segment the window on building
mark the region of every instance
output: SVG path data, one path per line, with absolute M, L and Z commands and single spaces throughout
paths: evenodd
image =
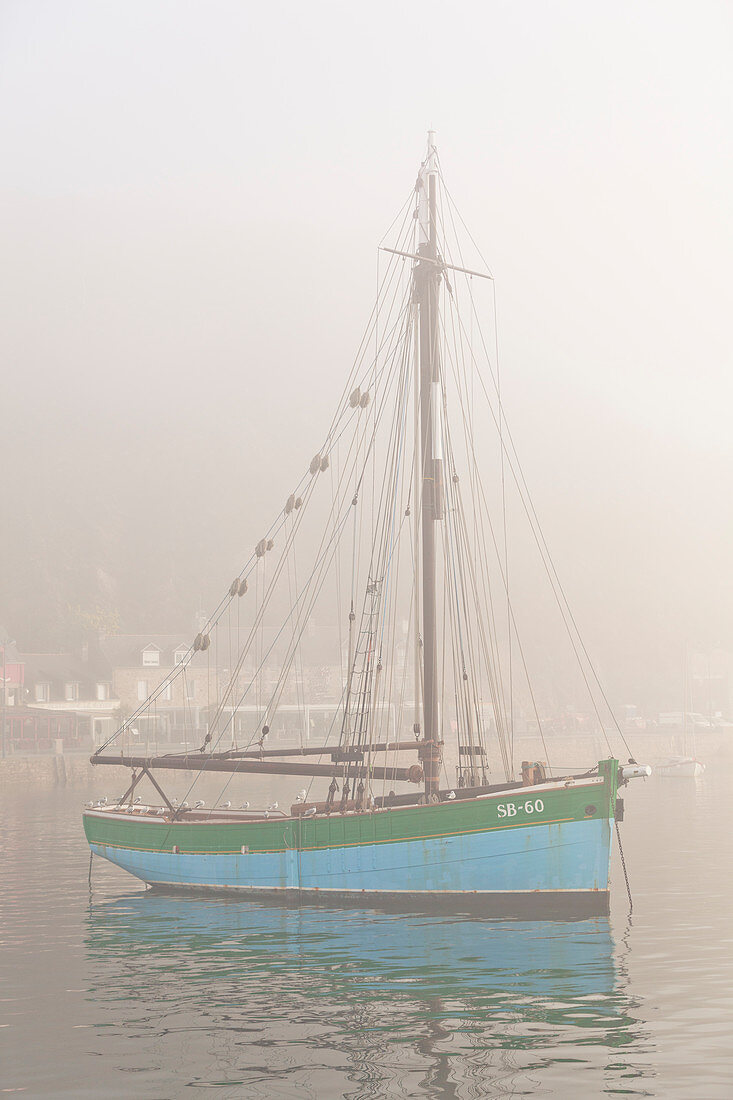
M 176 665 L 177 665 L 183 662 L 187 654 L 188 650 L 186 648 L 176 649 L 174 656 L 174 661 Z
M 109 699 L 110 695 L 110 685 L 105 682 L 98 682 L 96 686 L 96 697 L 98 701 L 104 701 Z
M 50 685 L 44 682 L 40 682 L 35 684 L 34 694 L 35 702 L 48 702 L 50 695 Z
M 163 701 L 170 701 L 172 697 L 172 687 L 169 682 L 163 689 L 161 696 Z
M 148 680 L 138 680 L 137 685 L 137 697 L 139 701 L 144 701 L 148 696 Z
M 160 662 L 160 651 L 157 646 L 149 645 L 142 651 L 142 662 L 144 666 L 159 666 Z
M 187 680 L 186 687 L 186 696 L 188 700 L 193 700 L 196 698 L 197 680 Z
M 78 682 L 67 682 L 65 686 L 65 697 L 66 701 L 77 701 L 79 698 L 79 688 L 80 686 Z

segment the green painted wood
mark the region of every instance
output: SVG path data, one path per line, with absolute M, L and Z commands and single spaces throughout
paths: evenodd
M 519 826 L 540 826 L 557 821 L 573 821 L 596 817 L 614 818 L 617 783 L 618 760 L 606 760 L 599 763 L 599 773 L 606 781 L 591 788 L 574 786 L 543 790 L 527 787 L 488 797 L 429 805 L 307 819 L 279 818 L 267 821 L 224 822 L 217 820 L 168 822 L 159 818 L 95 816 L 92 812 L 84 815 L 85 834 L 90 843 L 141 850 L 170 851 L 177 845 L 184 852 L 239 852 L 244 845 L 252 852 L 274 852 L 297 848 L 303 850 L 329 848 L 445 836 Z M 514 816 L 501 815 L 500 807 L 512 803 L 518 808 Z M 523 808 L 541 798 L 544 810 L 528 812 Z M 587 813 L 589 806 L 596 807 L 592 814 Z

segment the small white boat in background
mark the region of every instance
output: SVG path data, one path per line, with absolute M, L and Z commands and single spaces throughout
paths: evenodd
M 655 773 L 663 777 L 682 778 L 697 778 L 705 772 L 705 765 L 696 758 L 696 731 L 713 728 L 714 724 L 712 717 L 707 719 L 701 714 L 692 711 L 692 689 L 691 685 L 689 647 L 685 644 L 683 671 L 682 712 L 660 715 L 660 726 L 680 724 L 682 728 L 681 742 L 674 738 L 671 747 L 693 755 L 672 755 L 654 768 Z
M 654 773 L 660 776 L 667 777 L 694 778 L 703 774 L 705 770 L 705 765 L 693 757 L 680 756 L 678 757 L 673 757 L 654 767 Z

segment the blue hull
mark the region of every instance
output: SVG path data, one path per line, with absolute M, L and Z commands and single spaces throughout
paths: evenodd
M 608 817 L 589 821 L 575 821 L 469 835 L 421 839 L 381 845 L 362 844 L 355 847 L 243 854 L 135 850 L 92 843 L 91 849 L 152 886 L 202 891 L 235 891 L 250 895 L 309 900 L 358 901 L 412 900 L 472 898 L 497 911 L 532 911 L 541 900 L 553 907 L 571 901 L 574 911 L 580 898 L 583 912 L 607 912 L 609 864 L 612 829 Z

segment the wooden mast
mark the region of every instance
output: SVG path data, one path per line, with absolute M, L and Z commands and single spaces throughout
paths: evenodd
M 404 743 L 371 745 L 370 751 L 417 748 L 422 767 L 365 767 L 361 753 L 350 754 L 322 746 L 292 755 L 331 754 L 332 764 L 287 763 L 267 758 L 291 754 L 287 752 L 197 753 L 169 754 L 153 758 L 104 756 L 100 747 L 91 759 L 92 764 L 182 770 L 203 770 L 322 776 L 342 776 L 345 765 L 353 777 L 424 783 L 426 799 L 433 800 L 438 795 L 443 747 L 440 704 L 438 694 L 439 675 L 436 585 L 437 573 L 435 524 L 444 518 L 444 497 L 442 410 L 443 406 L 440 363 L 439 295 L 441 276 L 445 264 L 438 251 L 437 226 L 438 165 L 434 131 L 429 131 L 427 154 L 419 173 L 417 187 L 419 240 L 417 254 L 390 249 L 384 250 L 413 259 L 413 299 L 417 314 L 417 371 L 415 428 L 421 444 L 415 443 L 419 464 L 416 479 L 420 492 L 420 549 L 416 566 L 416 584 L 420 597 L 416 611 L 416 636 L 422 626 L 422 638 L 417 638 L 416 689 L 420 686 L 419 653 L 422 657 L 422 690 L 416 692 L 415 732 L 420 731 L 420 713 L 422 709 L 422 737 L 415 745 Z M 349 687 L 346 704 L 346 722 L 349 729 L 349 699 L 353 661 L 353 610 L 350 617 Z
M 419 313 L 420 385 L 419 391 L 422 492 L 421 511 L 422 618 L 423 640 L 423 739 L 421 756 L 424 771 L 426 796 L 430 798 L 438 791 L 442 751 L 438 694 L 438 655 L 437 648 L 435 524 L 443 516 L 443 485 L 439 346 L 438 301 L 440 278 L 437 242 L 437 158 L 433 131 L 428 133 L 428 152 L 419 176 L 419 238 L 418 254 L 422 257 L 415 269 L 415 292 Z

